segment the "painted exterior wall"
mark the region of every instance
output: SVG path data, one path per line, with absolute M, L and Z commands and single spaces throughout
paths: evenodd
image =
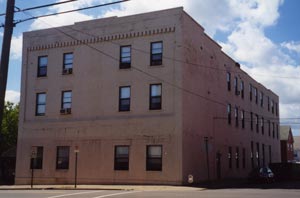
M 16 184 L 29 184 L 31 172 L 30 167 L 30 155 L 32 146 L 44 146 L 43 168 L 35 171 L 35 183 L 43 184 L 50 183 L 74 183 L 75 146 L 79 147 L 78 166 L 78 184 L 108 183 L 186 184 L 189 173 L 193 175 L 195 182 L 217 178 L 217 155 L 220 162 L 220 178 L 244 177 L 251 170 L 250 155 L 250 142 L 254 141 L 254 157 L 257 142 L 261 150 L 259 156 L 262 156 L 262 144 L 265 144 L 265 163 L 269 162 L 268 147 L 271 146 L 272 162 L 280 162 L 278 131 L 279 114 L 267 109 L 267 100 L 264 98 L 264 108 L 249 99 L 249 82 L 278 104 L 278 96 L 258 83 L 241 70 L 232 59 L 222 52 L 220 46 L 204 33 L 204 29 L 180 8 L 118 18 L 116 17 L 77 23 L 71 26 L 24 33 L 22 73 L 20 121 L 19 129 L 16 174 Z M 146 145 L 162 145 L 162 171 L 146 171 Z M 130 146 L 128 171 L 114 171 L 114 148 L 117 144 Z M 245 130 L 234 126 L 234 116 L 232 112 L 232 123 L 228 126 L 226 107 L 227 103 L 245 110 Z M 162 83 L 162 110 L 149 110 L 149 84 Z M 275 127 L 268 133 L 268 125 L 265 124 L 264 133 L 250 130 L 249 111 L 274 122 Z M 227 92 L 226 71 L 244 80 L 245 86 L 244 99 L 234 94 L 232 81 L 232 90 Z M 56 146 L 70 146 L 69 170 L 56 170 Z M 131 86 L 131 106 L 129 112 L 118 112 L 119 86 Z M 163 41 L 163 64 L 159 66 L 150 66 L 150 42 Z M 120 46 L 132 45 L 132 68 L 124 70 L 119 69 Z M 72 90 L 72 114 L 60 116 L 61 92 L 65 90 Z M 231 169 L 228 168 L 228 146 L 232 146 L 232 158 L 238 146 L 241 157 L 243 147 L 245 150 L 245 168 L 242 168 L 242 159 L 239 159 L 239 168 L 235 168 L 235 159 Z M 46 116 L 35 116 L 36 93 L 47 92 Z M 62 75 L 63 53 L 74 52 L 73 74 Z M 37 78 L 37 66 L 38 56 L 48 55 L 48 77 Z M 204 138 L 207 137 L 207 153 Z

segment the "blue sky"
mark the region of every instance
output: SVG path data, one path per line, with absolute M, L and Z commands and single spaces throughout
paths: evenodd
M 183 6 L 186 12 L 189 14 L 205 28 L 206 33 L 219 43 L 227 54 L 237 61 L 241 63 L 243 69 L 247 72 L 255 79 L 278 94 L 280 98 L 280 114 L 281 118 L 300 118 L 300 30 L 300 0 L 163 0 L 130 0 L 132 1 L 104 8 L 98 8 L 79 13 L 74 13 L 41 19 L 18 24 L 14 30 L 14 34 L 12 45 L 7 91 L 7 100 L 15 101 L 19 101 L 22 42 L 22 32 L 33 30 L 65 25 L 79 21 L 111 16 L 121 16 L 175 7 Z M 47 13 L 51 13 L 68 9 L 84 7 L 84 6 L 113 1 L 113 0 L 79 0 L 74 3 L 65 4 L 62 6 L 58 6 L 32 11 L 25 13 L 19 13 L 14 16 L 16 20 Z M 16 6 L 22 9 L 43 4 L 56 2 L 60 0 L 16 0 Z M 300 120 L 288 120 L 282 119 L 281 123 L 289 123 L 294 122 L 293 127 L 294 133 L 299 136 Z M 5 4 L 6 0 L 0 0 L 0 13 L 5 12 Z M 2 47 L 2 28 L 0 31 L 0 42 Z M 4 17 L 0 17 L 0 23 L 4 23 Z

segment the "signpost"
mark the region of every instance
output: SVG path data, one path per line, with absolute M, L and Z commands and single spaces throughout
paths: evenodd
M 74 152 L 75 154 L 75 175 L 74 188 L 77 188 L 77 168 L 78 156 L 79 150 L 78 146 L 75 146 Z

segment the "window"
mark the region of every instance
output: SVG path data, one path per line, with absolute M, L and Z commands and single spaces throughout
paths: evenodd
M 251 126 L 251 130 L 253 130 L 253 113 L 251 111 L 250 116 L 250 120 Z
M 254 91 L 255 101 L 256 105 L 258 102 L 258 96 L 257 89 L 258 88 L 254 87 Z
M 268 108 L 268 111 L 270 111 L 270 97 L 268 95 L 267 99 L 267 103 L 269 104 L 267 104 Z
M 251 156 L 250 154 L 251 160 L 251 165 L 253 169 L 254 167 L 254 144 L 252 140 L 251 143 Z
M 274 139 L 275 137 L 275 123 L 273 121 L 272 126 L 272 135 Z
M 276 136 L 278 140 L 279 138 L 279 127 L 277 123 L 276 125 Z
M 36 96 L 36 116 L 43 116 L 45 115 L 46 105 L 46 93 L 37 93 Z
M 114 170 L 129 170 L 129 146 L 115 146 L 115 157 Z
M 256 131 L 258 134 L 259 130 L 259 118 L 257 114 L 256 115 Z
M 228 120 L 228 124 L 231 124 L 231 104 L 228 104 L 227 107 L 227 114 Z
M 62 94 L 61 112 L 61 114 L 70 114 L 71 112 L 72 96 L 72 91 L 63 91 Z
M 150 65 L 153 66 L 158 65 L 162 65 L 162 60 L 163 48 L 163 44 L 160 40 L 160 42 L 152 42 L 151 45 L 151 60 Z
M 155 145 L 150 145 L 152 146 L 147 146 L 147 153 L 146 166 L 146 170 L 149 171 L 162 171 L 162 147 L 160 144 L 159 146 Z
M 126 69 L 131 67 L 131 46 L 121 46 L 120 49 L 120 69 Z
M 249 96 L 251 102 L 252 100 L 252 88 L 253 90 L 252 84 L 249 84 Z
M 231 76 L 230 72 L 227 72 L 227 77 L 226 75 L 227 79 L 227 88 L 229 92 L 231 89 Z
M 271 111 L 273 115 L 274 113 L 274 102 L 275 101 L 271 100 Z
M 162 99 L 162 85 L 160 84 L 151 84 L 150 87 L 150 110 L 156 110 L 161 109 Z
M 73 68 L 73 53 L 65 53 L 63 56 L 63 74 L 72 74 Z
M 57 149 L 56 165 L 56 169 L 69 169 L 69 146 L 58 146 Z
M 236 168 L 239 169 L 239 147 L 236 147 Z
M 228 166 L 229 164 L 229 169 L 232 169 L 232 149 L 230 146 L 228 149 L 228 164 L 229 162 Z
M 263 107 L 263 103 L 264 93 L 262 92 L 260 92 L 260 103 L 261 107 Z
M 239 95 L 238 86 L 238 79 L 236 76 L 234 79 L 234 84 L 235 94 L 238 95 Z
M 277 117 L 278 115 L 278 103 L 275 103 L 275 113 Z
M 240 86 L 240 90 L 242 100 L 244 97 L 244 81 L 241 81 Z
M 259 168 L 260 166 L 260 155 L 259 148 L 259 144 L 257 141 L 256 145 L 256 149 L 257 153 L 256 151 L 257 164 Z
M 271 145 L 269 145 L 269 163 L 272 163 L 272 154 Z
M 262 144 L 262 159 L 263 163 L 262 161 L 264 167 L 265 165 L 265 146 L 266 145 Z
M 242 128 L 245 128 L 245 111 L 243 110 L 242 109 L 241 114 Z
M 48 58 L 47 56 L 39 56 L 38 59 L 38 69 L 37 76 L 39 77 L 43 77 L 47 76 L 47 72 Z
M 30 169 L 42 169 L 43 161 L 43 147 L 41 146 L 35 146 L 33 147 L 32 148 L 32 154 L 30 164 Z
M 246 166 L 246 151 L 244 147 L 242 150 L 242 166 L 245 170 Z
M 237 128 L 239 124 L 238 119 L 239 118 L 238 113 L 238 109 L 236 106 L 234 110 L 235 116 L 235 125 Z
M 269 138 L 271 135 L 271 123 L 269 119 L 268 121 L 268 132 Z
M 130 86 L 123 86 L 125 87 L 120 87 L 119 90 L 119 111 L 130 111 L 130 97 L 131 93 Z
M 264 134 L 264 118 L 262 116 L 261 121 L 261 129 L 263 136 Z

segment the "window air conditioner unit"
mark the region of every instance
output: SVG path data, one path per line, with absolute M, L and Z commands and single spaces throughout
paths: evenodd
M 68 74 L 72 74 L 73 69 L 71 68 L 65 68 L 64 70 L 63 68 L 63 73 L 64 75 Z
M 71 114 L 71 108 L 63 108 L 65 109 L 61 109 L 60 112 L 62 115 L 69 114 Z

